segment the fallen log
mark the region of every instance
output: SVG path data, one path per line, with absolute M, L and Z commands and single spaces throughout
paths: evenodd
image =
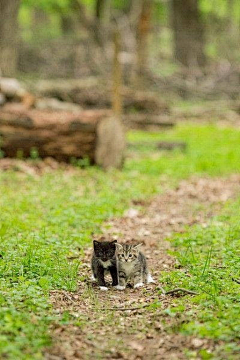
M 83 111 L 76 113 L 64 111 L 51 111 L 27 110 L 18 104 L 7 104 L 0 111 L 0 148 L 4 155 L 8 157 L 30 157 L 34 148 L 40 158 L 51 157 L 61 161 L 69 162 L 74 158 L 78 159 L 87 158 L 93 163 L 100 165 L 104 168 L 117 167 L 122 166 L 125 143 L 124 138 L 124 132 L 120 121 L 107 110 Z
M 79 80 L 73 79 L 63 80 L 65 79 L 42 80 L 34 85 L 35 92 L 42 97 L 49 97 L 58 99 L 62 101 L 72 102 L 79 105 L 85 109 L 93 108 L 104 109 L 112 107 L 112 86 L 96 78 L 88 78 Z M 123 102 L 123 109 L 125 113 L 142 112 L 153 114 L 169 114 L 170 110 L 168 105 L 160 99 L 158 95 L 154 93 L 146 91 L 140 91 L 123 86 L 121 89 L 121 94 Z

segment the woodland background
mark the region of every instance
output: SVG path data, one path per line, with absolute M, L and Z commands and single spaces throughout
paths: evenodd
M 151 87 L 176 88 L 180 96 L 192 95 L 192 91 L 198 95 L 202 92 L 211 93 L 215 91 L 219 94 L 228 93 L 232 96 L 237 96 L 239 53 L 238 49 L 240 32 L 240 6 L 238 0 L 130 0 L 126 1 L 116 0 L 21 0 L 0 1 L 0 66 L 2 75 L 41 78 L 81 78 L 91 76 L 100 76 L 106 79 L 111 78 L 112 50 L 113 28 L 117 28 L 121 36 L 121 59 L 125 83 L 139 86 L 139 79 L 144 77 L 150 82 L 142 84 L 145 89 Z
M 68 360 L 109 359 L 137 360 L 141 359 L 182 360 L 191 359 L 238 360 L 240 351 L 239 296 L 240 272 L 239 252 L 240 244 L 240 50 L 240 1 L 234 0 L 0 0 L 0 358 L 5 360 Z M 156 283 L 137 289 L 129 287 L 122 292 L 112 288 L 110 282 L 108 291 L 102 292 L 90 280 L 90 262 L 93 239 L 102 239 L 141 244 Z

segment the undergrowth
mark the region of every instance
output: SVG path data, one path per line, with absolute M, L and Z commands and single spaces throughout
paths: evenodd
M 172 240 L 176 250 L 174 254 L 178 260 L 180 268 L 170 273 L 161 273 L 161 281 L 168 287 L 182 287 L 196 291 L 199 295 L 192 297 L 184 297 L 175 301 L 172 308 L 168 309 L 169 314 L 180 318 L 177 328 L 172 330 L 201 337 L 205 337 L 219 342 L 219 346 L 217 354 L 208 354 L 207 358 L 226 359 L 237 359 L 240 351 L 240 321 L 239 323 L 240 301 L 240 223 L 239 219 L 240 197 L 239 199 L 226 205 L 222 211 L 222 214 L 210 220 L 207 226 L 197 226 L 191 227 L 183 234 L 176 234 Z
M 14 172 L 0 173 L 0 242 L 0 356 L 10 359 L 42 359 L 42 349 L 50 343 L 49 324 L 60 321 L 54 314 L 48 301 L 50 289 L 57 289 L 76 290 L 78 275 L 78 266 L 86 245 L 90 245 L 92 233 L 98 233 L 104 220 L 112 216 L 119 216 L 129 207 L 132 200 L 144 199 L 162 191 L 162 180 L 172 186 L 182 179 L 194 175 L 205 175 L 218 176 L 240 172 L 240 131 L 231 129 L 218 129 L 212 126 L 201 126 L 186 124 L 165 133 L 130 132 L 129 136 L 130 146 L 126 163 L 122 172 L 113 170 L 106 173 L 95 167 L 90 167 L 83 170 L 76 168 L 72 172 L 56 171 L 37 177 Z M 226 303 L 224 296 L 236 300 L 237 285 L 230 280 L 232 289 L 230 295 L 221 290 L 228 288 L 224 281 L 215 280 L 206 284 L 206 278 L 209 274 L 210 269 L 207 262 L 205 272 L 200 265 L 201 276 L 194 273 L 194 266 L 190 269 L 193 273 L 193 286 L 202 284 L 203 301 L 211 304 Z M 187 141 L 187 152 L 174 151 L 170 152 L 158 151 L 155 145 L 157 141 L 166 139 Z M 219 274 L 227 276 L 223 270 L 211 270 L 212 280 Z M 218 246 L 226 243 L 217 241 L 212 243 L 211 258 Z M 197 331 L 190 323 L 181 329 L 186 332 Z M 204 233 L 211 240 L 210 231 L 199 229 L 199 240 Z M 223 239 L 226 230 L 224 226 L 218 229 Z M 196 260 L 201 254 L 203 261 L 205 255 L 196 251 Z M 234 261 L 231 255 L 224 252 L 225 256 L 229 256 L 229 261 Z M 179 240 L 179 246 L 182 247 L 185 240 Z M 69 258 L 79 255 L 77 259 L 69 261 Z M 204 310 L 199 313 L 204 317 Z M 211 316 L 215 312 L 208 311 Z M 232 252 L 236 249 L 231 245 Z M 229 244 L 235 244 L 230 239 Z M 221 307 L 223 314 L 225 308 Z M 216 290 L 213 284 L 217 284 Z

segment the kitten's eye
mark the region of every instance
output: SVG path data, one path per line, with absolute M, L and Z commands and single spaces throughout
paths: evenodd
M 124 254 L 121 254 L 122 259 L 124 256 Z
M 133 257 L 132 256 L 132 254 L 129 254 L 129 258 Z

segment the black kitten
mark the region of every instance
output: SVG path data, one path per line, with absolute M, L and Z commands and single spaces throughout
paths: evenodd
M 105 241 L 101 242 L 94 240 L 93 242 L 94 250 L 91 264 L 93 275 L 93 280 L 97 280 L 99 286 L 101 290 L 108 290 L 105 283 L 104 274 L 108 271 L 110 272 L 112 279 L 112 285 L 117 287 L 118 283 L 118 278 L 116 260 L 115 252 L 116 250 L 116 245 L 117 239 L 111 242 Z

